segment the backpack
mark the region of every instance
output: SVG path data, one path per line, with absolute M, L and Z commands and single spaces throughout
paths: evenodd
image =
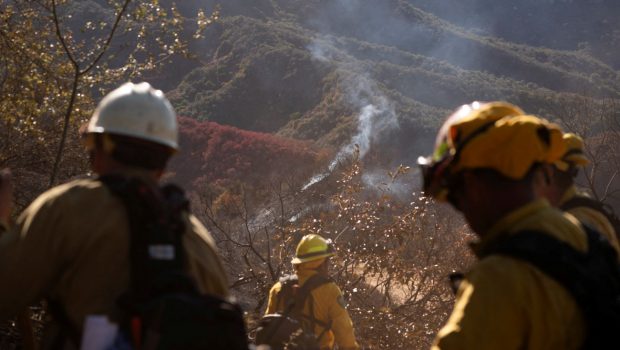
M 185 253 L 182 243 L 182 237 L 185 231 L 183 215 L 190 210 L 188 202 L 179 186 L 169 185 L 159 188 L 148 185 L 139 179 L 116 176 L 104 176 L 99 179 L 116 196 L 124 203 L 129 221 L 131 235 L 130 242 L 130 289 L 119 298 L 118 303 L 125 316 L 120 325 L 122 336 L 115 348 L 132 349 L 213 349 L 248 350 L 248 345 L 242 311 L 237 304 L 214 296 L 201 294 L 191 278 L 185 271 Z
M 281 288 L 278 298 L 284 301 L 285 307 L 283 313 L 268 314 L 262 317 L 256 330 L 256 345 L 269 345 L 272 350 L 320 350 L 320 341 L 324 334 L 331 329 L 331 323 L 326 323 L 316 319 L 314 315 L 314 300 L 311 291 L 332 281 L 328 278 L 319 274 L 312 275 L 300 288 L 297 275 L 287 275 L 280 278 Z M 306 315 L 302 312 L 308 300 L 311 315 Z M 319 325 L 324 330 L 318 336 L 314 333 L 315 325 Z
M 587 329 L 586 338 L 581 349 L 602 349 L 617 348 L 619 343 L 616 334 L 620 327 L 620 270 L 615 251 L 600 233 L 584 225 L 588 241 L 588 252 L 584 253 L 577 250 L 568 244 L 543 233 L 534 231 L 523 231 L 507 237 L 488 249 L 484 255 L 498 254 L 504 255 L 528 262 L 563 286 L 575 299 L 582 312 Z
M 617 217 L 613 210 L 610 206 L 595 199 L 581 195 L 573 196 L 573 197 L 563 204 L 560 208 L 563 211 L 568 211 L 575 208 L 582 207 L 587 207 L 599 212 L 605 216 L 611 224 L 619 241 L 620 241 L 620 218 Z

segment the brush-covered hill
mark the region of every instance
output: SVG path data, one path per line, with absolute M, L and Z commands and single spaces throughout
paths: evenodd
M 498 1 L 488 0 L 436 1 L 432 0 L 409 0 L 409 2 L 452 23 L 511 41 L 528 45 L 565 50 L 583 50 L 615 68 L 620 68 L 620 24 L 617 17 L 620 12 L 620 2 L 613 0 L 524 0 L 517 2 L 511 2 L 510 6 L 498 6 Z
M 579 2 L 564 0 L 523 1 L 516 5 L 513 1 L 468 0 L 453 4 L 447 1 L 407 0 L 364 1 L 358 0 L 186 0 L 177 4 L 180 12 L 190 17 L 201 7 L 208 13 L 219 5 L 221 20 L 206 30 L 204 39 L 191 43 L 196 59 L 176 61 L 160 73 L 144 77 L 166 90 L 179 114 L 199 120 L 207 120 L 247 130 L 277 134 L 335 148 L 352 143 L 364 143 L 366 148 L 379 148 L 396 162 L 411 163 L 417 155 L 428 152 L 432 134 L 443 117 L 456 106 L 476 100 L 506 100 L 520 105 L 529 112 L 556 120 L 558 110 L 578 110 L 582 95 L 593 99 L 620 98 L 620 76 L 614 65 L 615 44 L 620 28 L 611 18 L 620 11 L 619 5 L 610 0 L 586 0 Z M 85 0 L 83 4 L 94 4 L 103 0 Z M 87 14 L 92 5 L 85 6 L 80 10 Z M 592 130 L 602 129 L 593 121 Z
M 242 130 L 237 128 L 208 121 L 199 121 L 195 119 L 184 117 L 179 117 L 179 127 L 180 131 L 179 144 L 181 152 L 172 159 L 170 166 L 174 181 L 198 191 L 205 189 L 206 184 L 211 184 L 222 189 L 239 184 L 265 184 L 271 180 L 270 175 L 274 169 L 286 169 L 287 174 L 291 176 L 295 174 L 307 176 L 322 160 L 324 163 L 325 152 L 317 149 L 307 142 L 289 139 L 269 134 Z
M 392 110 L 399 125 L 387 132 L 389 142 L 377 137 L 373 142 L 395 150 L 394 159 L 424 152 L 420 149 L 444 115 L 457 105 L 475 100 L 504 99 L 521 105 L 528 111 L 550 117 L 560 104 L 571 103 L 573 95 L 618 98 L 620 81 L 617 71 L 585 50 L 558 50 L 518 43 L 467 27 L 465 23 L 452 23 L 449 16 L 440 17 L 430 11 L 439 11 L 426 3 L 427 13 L 414 1 L 387 0 L 380 3 L 357 1 L 252 1 L 234 0 L 221 5 L 223 19 L 209 30 L 205 41 L 196 46 L 201 63 L 185 76 L 169 94 L 181 114 L 251 130 L 274 133 L 315 142 L 321 145 L 339 146 L 349 141 L 358 131 L 361 109 L 368 105 L 388 104 L 383 110 Z M 510 2 L 497 2 L 496 7 L 508 7 Z M 385 117 L 380 112 L 375 121 Z

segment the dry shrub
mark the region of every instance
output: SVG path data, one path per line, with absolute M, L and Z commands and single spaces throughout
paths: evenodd
M 248 311 L 249 329 L 264 310 L 269 288 L 285 272 L 293 272 L 290 263 L 297 242 L 304 234 L 317 233 L 335 241 L 337 251 L 331 273 L 336 282 L 342 289 L 361 344 L 368 349 L 417 349 L 429 347 L 434 335 L 445 321 L 453 305 L 453 295 L 446 277 L 454 270 L 462 270 L 471 260 L 466 243 L 468 234 L 462 220 L 447 208 L 437 206 L 425 198 L 413 193 L 410 202 L 403 202 L 389 195 L 388 187 L 400 177 L 416 177 L 402 167 L 390 175 L 386 174 L 386 181 L 378 188 L 369 188 L 362 183 L 360 162 L 354 161 L 344 167 L 337 180 L 312 192 L 299 190 L 284 183 L 271 187 L 271 195 L 263 199 L 262 206 L 246 189 L 233 199 L 228 198 L 226 204 L 235 215 L 222 216 L 222 208 L 213 208 L 214 202 L 202 195 L 199 202 L 205 209 L 204 216 L 218 242 L 223 256 L 234 279 L 233 290 Z

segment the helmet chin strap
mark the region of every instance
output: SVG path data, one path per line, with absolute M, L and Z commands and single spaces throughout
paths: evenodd
M 114 142 L 109 135 L 104 133 L 103 135 L 102 133 L 102 147 L 103 151 L 107 154 L 112 154 L 115 148 L 115 144 Z
M 329 257 L 325 259 L 323 263 L 316 267 L 315 270 L 317 270 L 319 274 L 320 273 L 327 275 L 328 273 Z

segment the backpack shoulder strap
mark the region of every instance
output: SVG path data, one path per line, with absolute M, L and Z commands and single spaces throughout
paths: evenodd
M 317 324 L 325 329 L 321 334 L 321 335 L 331 328 L 331 323 L 326 323 L 317 319 L 314 314 L 314 299 L 311 294 L 312 291 L 323 285 L 333 282 L 329 277 L 319 274 L 315 274 L 308 279 L 300 288 L 295 296 L 294 309 L 295 312 L 302 317 L 308 319 L 313 325 Z M 302 312 L 307 300 L 310 300 L 310 309 L 311 315 L 304 315 Z
M 298 286 L 298 279 L 297 275 L 293 274 L 288 274 L 290 275 L 285 275 L 279 278 L 279 281 L 281 285 L 281 289 L 277 296 L 277 305 L 283 305 L 285 309 L 293 309 L 295 302 L 295 293 Z
M 495 245 L 486 252 L 487 255 L 498 254 L 507 256 L 528 262 L 566 288 L 578 301 L 584 297 L 584 292 L 582 287 L 583 283 L 580 279 L 588 275 L 581 264 L 586 258 L 586 254 L 578 251 L 568 244 L 558 240 L 551 236 L 542 232 L 528 230 L 519 232 L 503 240 Z
M 587 207 L 599 211 L 606 211 L 602 203 L 592 198 L 582 195 L 575 195 L 559 207 L 564 211 L 579 207 Z
M 321 286 L 329 283 L 333 281 L 330 278 L 317 273 L 306 280 L 304 284 L 300 288 L 295 296 L 295 303 L 298 307 L 303 308 L 306 300 L 310 295 L 312 291 Z
M 577 250 L 568 244 L 558 240 L 544 233 L 535 231 L 522 231 L 494 246 L 490 254 L 501 254 L 528 262 L 564 287 L 573 297 L 582 312 L 588 331 L 583 348 L 592 349 L 604 348 L 609 339 L 617 330 L 620 325 L 620 268 L 617 261 L 615 251 L 600 233 L 584 225 L 588 242 L 588 251 L 584 253 Z
M 302 310 L 308 297 L 313 290 L 332 281 L 329 277 L 316 274 L 307 279 L 301 287 L 298 286 L 299 281 L 297 275 L 293 274 L 290 275 L 285 275 L 279 279 L 281 286 L 280 296 L 284 302 L 285 308 L 284 313 L 289 313 L 295 311 Z M 296 292 L 293 288 L 297 287 Z
M 188 202 L 182 190 L 172 184 L 161 188 L 154 184 L 150 184 L 138 178 L 119 175 L 109 175 L 98 178 L 124 205 L 129 223 L 130 235 L 130 267 L 131 283 L 129 292 L 124 299 L 123 304 L 130 304 L 148 299 L 152 295 L 172 285 L 177 285 L 179 289 L 191 289 L 190 282 L 185 274 L 185 267 L 184 250 L 182 244 L 182 236 L 185 231 L 185 225 L 180 213 L 188 209 Z

